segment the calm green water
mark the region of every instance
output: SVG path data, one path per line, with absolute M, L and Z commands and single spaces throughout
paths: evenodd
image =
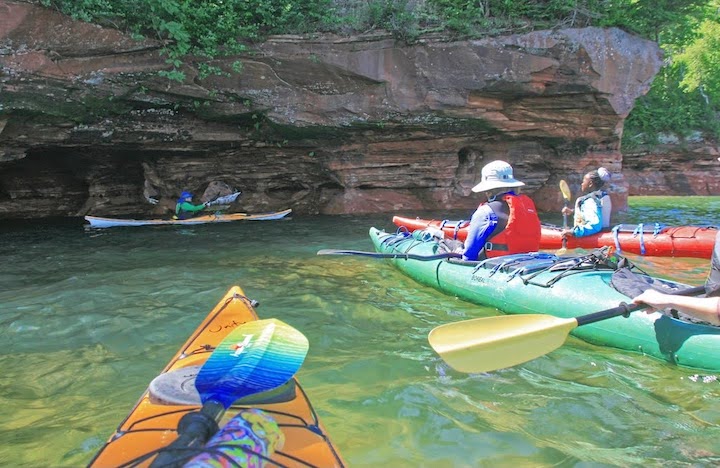
M 448 369 L 429 348 L 426 335 L 436 324 L 496 314 L 495 310 L 464 303 L 411 281 L 383 261 L 358 257 L 316 256 L 317 250 L 326 248 L 372 250 L 367 234 L 370 225 L 393 230 L 389 215 L 301 218 L 280 221 L 242 222 L 186 228 L 146 227 L 85 230 L 80 222 L 0 224 L 0 343 L 0 466 L 84 466 L 190 333 L 232 285 L 240 285 L 250 297 L 259 301 L 258 314 L 283 320 L 307 334 L 312 348 L 298 375 L 349 467 L 436 467 L 665 466 L 716 466 L 720 461 L 720 384 L 711 377 L 634 354 L 596 347 L 572 338 L 559 350 L 524 365 L 494 373 L 468 376 Z M 630 211 L 617 217 L 616 222 L 658 221 L 670 224 L 719 224 L 720 198 L 632 199 Z M 636 259 L 647 271 L 697 284 L 704 280 L 708 261 L 693 259 L 653 262 Z M 545 222 L 560 222 L 559 215 L 546 215 Z

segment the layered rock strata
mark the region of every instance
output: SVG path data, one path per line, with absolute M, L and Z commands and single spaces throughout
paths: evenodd
M 167 68 L 156 40 L 136 41 L 119 31 L 79 22 L 37 5 L 0 0 L 0 217 L 163 215 L 182 189 L 202 194 L 212 183 L 243 190 L 242 209 L 252 212 L 292 207 L 296 213 L 329 214 L 473 208 L 481 198 L 469 190 L 479 179 L 481 166 L 495 159 L 509 160 L 540 210 L 557 210 L 562 204 L 557 182 L 566 179 L 577 194 L 583 173 L 602 164 L 614 173 L 610 188 L 616 209 L 626 207 L 628 189 L 620 147 L 623 123 L 637 98 L 647 91 L 662 62 L 658 45 L 615 29 L 588 28 L 544 31 L 467 41 L 428 36 L 409 46 L 381 33 L 359 37 L 315 36 L 278 36 L 250 46 L 246 54 L 212 61 L 225 74 L 201 78 L 196 59 L 187 62 L 183 84 L 162 78 L 156 73 Z

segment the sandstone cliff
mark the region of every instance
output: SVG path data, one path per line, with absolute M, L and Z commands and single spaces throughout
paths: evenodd
M 201 194 L 212 181 L 243 190 L 242 208 L 251 212 L 292 207 L 296 213 L 350 213 L 475 207 L 480 197 L 470 191 L 485 163 L 499 158 L 511 162 L 541 210 L 556 210 L 562 205 L 557 181 L 567 179 L 576 193 L 583 173 L 602 164 L 614 173 L 611 188 L 616 210 L 626 207 L 628 188 L 619 146 L 624 120 L 638 97 L 645 93 L 662 63 L 658 46 L 617 29 L 566 29 L 458 42 L 430 36 L 409 47 L 381 34 L 347 38 L 331 36 L 275 37 L 251 47 L 248 53 L 214 62 L 229 74 L 201 79 L 191 63 L 185 69 L 188 79 L 182 84 L 159 78 L 155 73 L 166 67 L 155 40 L 135 41 L 118 31 L 75 21 L 58 13 L 29 4 L 0 0 L 0 217 L 22 217 L 98 215 L 159 215 L 165 207 L 146 202 L 150 196 L 171 204 L 183 188 Z M 243 64 L 239 74 L 231 70 L 236 60 Z
M 717 142 L 704 140 L 699 138 L 683 140 L 673 138 L 673 141 L 647 148 L 641 148 L 623 151 L 623 172 L 628 183 L 630 195 L 720 195 L 720 161 L 716 158 L 720 157 L 720 149 Z

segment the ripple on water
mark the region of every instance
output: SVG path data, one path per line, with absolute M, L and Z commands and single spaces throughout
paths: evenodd
M 593 346 L 573 338 L 554 352 L 511 369 L 476 375 L 460 374 L 447 367 L 429 347 L 426 333 L 441 323 L 497 314 L 497 310 L 468 304 L 418 284 L 381 260 L 341 256 L 316 256 L 317 250 L 327 248 L 370 250 L 367 230 L 372 225 L 393 230 L 389 214 L 360 217 L 299 217 L 283 223 L 237 223 L 189 228 L 134 228 L 88 232 L 77 226 L 51 226 L 11 229 L 1 226 L 5 249 L 0 253 L 0 337 L 4 345 L 0 354 L 0 431 L 6 443 L 0 445 L 0 461 L 12 460 L 14 466 L 84 466 L 134 404 L 148 384 L 231 285 L 240 284 L 250 298 L 260 300 L 259 316 L 280 318 L 302 331 L 310 341 L 310 352 L 298 376 L 330 435 L 351 467 L 666 466 L 717 466 L 720 384 L 713 377 L 631 353 Z M 633 258 L 643 269 L 696 285 L 703 281 L 707 271 L 706 260 L 653 259 Z M 652 206 L 642 209 L 643 221 L 657 215 L 675 216 L 675 199 L 662 208 Z M 716 211 L 705 211 L 697 219 L 714 218 Z

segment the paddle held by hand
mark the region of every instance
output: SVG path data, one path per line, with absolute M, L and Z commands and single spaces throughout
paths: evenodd
M 517 365 L 544 355 L 562 346 L 570 332 L 577 327 L 623 315 L 646 308 L 645 304 L 630 305 L 623 303 L 619 306 L 594 313 L 567 319 L 544 314 L 530 314 L 508 315 L 474 319 L 446 324 L 437 327 L 430 332 L 428 338 L 430 345 L 450 367 L 460 372 L 473 373 L 488 372 Z M 704 285 L 676 292 L 672 294 L 690 296 L 705 293 Z

